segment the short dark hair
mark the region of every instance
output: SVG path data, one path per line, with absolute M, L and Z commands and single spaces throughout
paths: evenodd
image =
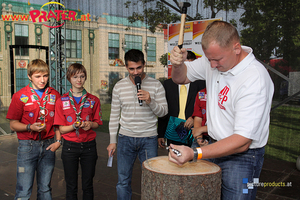
M 67 74 L 67 80 L 70 81 L 70 78 L 76 74 L 81 72 L 84 73 L 85 77 L 85 81 L 87 78 L 87 73 L 85 68 L 82 64 L 78 63 L 73 63 L 68 67 L 67 71 L 66 76 Z
M 197 59 L 196 55 L 191 51 L 187 51 L 187 60 L 193 60 Z
M 145 64 L 144 55 L 142 51 L 135 49 L 130 49 L 130 50 L 126 52 L 124 57 L 125 59 L 125 65 L 128 66 L 128 61 L 131 61 L 136 63 L 140 61 L 141 61 L 143 65 Z

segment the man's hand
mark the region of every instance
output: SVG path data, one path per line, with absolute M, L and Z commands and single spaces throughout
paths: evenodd
M 204 126 L 200 127 L 194 127 L 192 130 L 193 137 L 195 138 L 199 136 L 202 136 L 203 133 L 207 131 L 204 130 L 208 130 L 204 128 Z
M 171 64 L 172 62 L 172 67 L 176 67 L 175 68 L 182 66 L 187 57 L 187 50 L 185 48 L 179 49 L 176 45 L 171 52 L 170 58 Z
M 107 146 L 108 155 L 109 157 L 114 155 L 114 153 L 116 149 L 116 143 L 113 143 L 109 144 L 108 148 Z
M 165 139 L 163 138 L 158 138 L 158 143 L 159 147 L 163 148 L 167 147 L 165 145 Z
M 192 149 L 186 146 L 182 145 L 181 146 L 177 145 L 170 144 L 171 148 L 176 149 L 181 152 L 181 156 L 177 156 L 174 152 L 170 150 L 169 153 L 169 161 L 170 161 L 176 164 L 181 165 L 182 165 L 187 162 L 193 159 L 194 155 L 194 153 Z
M 192 117 L 189 117 L 186 121 L 184 125 L 185 128 L 190 129 L 194 126 L 194 121 Z
M 46 150 L 50 150 L 50 151 L 54 152 L 61 146 L 60 142 L 55 142 L 51 144 L 46 148 Z
M 36 132 L 40 132 L 44 130 L 46 128 L 46 124 L 42 124 L 41 122 L 36 122 L 34 123 L 30 126 L 30 128 L 31 130 Z
M 145 101 L 147 105 L 151 103 L 150 93 L 148 91 L 142 90 L 138 90 L 138 93 L 137 94 L 139 99 Z
M 198 145 L 201 147 L 205 146 L 209 144 L 208 141 L 203 139 L 202 135 L 195 138 L 195 139 Z

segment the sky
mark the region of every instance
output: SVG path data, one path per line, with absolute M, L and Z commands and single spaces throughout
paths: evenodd
M 107 13 L 111 15 L 115 15 L 119 16 L 126 17 L 130 16 L 133 11 L 138 12 L 142 12 L 143 8 L 142 3 L 138 0 L 130 0 L 134 2 L 140 2 L 135 6 L 131 6 L 130 8 L 126 8 L 123 4 L 129 0 L 63 0 L 60 1 L 68 8 L 73 9 L 80 9 L 84 14 L 89 13 L 93 16 L 93 15 L 97 16 L 101 16 L 103 13 Z M 230 12 L 227 13 L 227 21 L 234 19 L 239 23 L 237 28 L 239 32 L 242 28 L 242 24 L 238 21 L 244 11 L 240 8 L 236 13 Z M 210 18 L 211 14 L 210 9 L 204 9 L 204 4 L 200 0 L 198 11 L 205 18 Z M 190 2 L 192 6 L 188 8 L 188 12 L 187 14 L 191 16 L 195 16 L 196 12 L 196 8 L 195 8 L 197 0 L 184 0 Z M 29 0 L 31 4 L 38 4 L 42 5 L 50 1 L 46 0 Z M 216 18 L 222 17 L 226 21 L 226 12 L 221 11 L 217 14 Z M 28 0 L 14 0 L 12 1 L 24 2 L 28 2 Z M 148 3 L 147 6 L 155 6 L 155 3 Z M 170 4 L 174 5 L 173 0 L 167 0 Z M 171 7 L 170 9 L 172 12 L 173 10 Z

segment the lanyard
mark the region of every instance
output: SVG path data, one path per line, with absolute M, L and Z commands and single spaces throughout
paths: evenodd
M 39 99 L 34 90 L 32 87 L 32 83 L 30 82 L 29 86 L 33 96 L 34 100 L 36 100 L 39 106 L 40 112 L 39 111 L 40 116 L 39 118 L 42 122 L 44 119 L 46 114 L 45 111 L 45 106 L 48 99 L 48 95 L 49 87 L 46 89 L 44 98 L 42 98 L 42 104 L 41 104 Z
M 82 97 L 81 101 L 78 112 L 75 106 L 73 95 L 73 92 L 71 88 L 69 91 L 69 96 L 71 104 L 75 112 L 76 116 L 76 120 L 79 121 L 80 121 L 81 117 L 80 116 L 85 102 L 87 95 L 87 93 L 85 89 L 83 89 L 82 93 Z

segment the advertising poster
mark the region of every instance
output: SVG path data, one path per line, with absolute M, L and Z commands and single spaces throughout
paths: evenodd
M 200 20 L 188 22 L 185 23 L 184 37 L 183 48 L 185 48 L 190 51 L 192 51 L 196 54 L 197 58 L 202 56 L 203 55 L 203 51 L 201 46 L 201 42 L 202 36 L 208 24 L 209 24 L 214 21 L 218 20 L 222 20 L 222 18 L 216 18 L 214 19 Z M 172 24 L 169 24 L 168 27 L 168 78 L 171 78 L 172 64 L 171 66 L 170 59 L 170 53 L 173 48 L 178 45 L 178 41 L 180 28 L 180 23 L 176 23 Z

